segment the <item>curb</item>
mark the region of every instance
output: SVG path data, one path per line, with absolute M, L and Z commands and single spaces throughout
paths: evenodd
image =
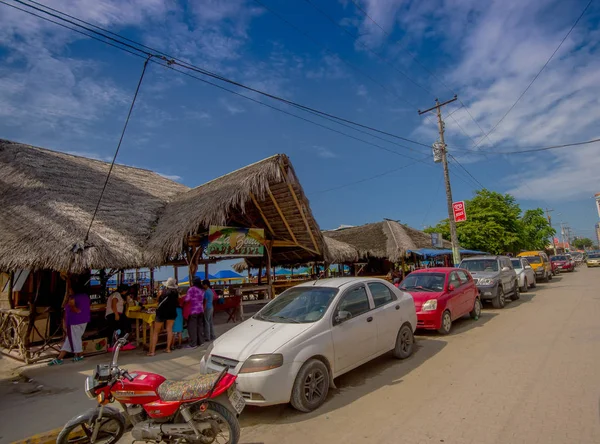
M 55 444 L 58 436 L 62 429 L 62 427 L 53 430 L 35 435 L 22 440 L 15 441 L 10 444 Z

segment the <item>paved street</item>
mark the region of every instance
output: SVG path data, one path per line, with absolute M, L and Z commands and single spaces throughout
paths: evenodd
M 409 361 L 400 362 L 384 356 L 336 380 L 338 388 L 332 392 L 326 404 L 314 414 L 300 414 L 285 406 L 262 409 L 248 408 L 242 415 L 242 443 L 388 443 L 505 444 L 566 443 L 591 444 L 600 442 L 600 270 L 582 268 L 575 273 L 564 275 L 523 295 L 521 301 L 508 304 L 504 310 L 494 310 L 487 306 L 479 322 L 466 319 L 455 324 L 452 334 L 446 338 L 433 334 L 419 335 L 417 353 Z M 41 369 L 30 372 L 32 377 L 48 386 L 42 393 L 25 396 L 13 390 L 2 398 L 0 409 L 0 441 L 5 442 L 58 426 L 79 410 L 92 406 L 81 390 L 84 367 L 75 378 L 62 377 L 59 369 Z M 183 377 L 195 372 L 197 359 L 181 353 L 170 360 L 163 354 L 157 361 L 145 361 L 144 367 L 175 377 Z M 130 356 L 131 361 L 144 362 L 140 356 Z

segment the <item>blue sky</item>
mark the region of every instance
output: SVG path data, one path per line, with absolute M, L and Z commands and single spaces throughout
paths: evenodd
M 155 0 L 105 1 L 45 0 L 46 4 L 241 82 L 341 116 L 428 144 L 437 140 L 435 121 L 419 116 L 416 111 L 433 105 L 434 98 L 447 99 L 456 91 L 467 109 L 451 104 L 444 114 L 455 111 L 447 121 L 447 142 L 453 155 L 487 188 L 516 195 L 523 209 L 541 206 L 554 208 L 554 220 L 568 222 L 577 234 L 591 237 L 598 217 L 591 196 L 600 189 L 598 145 L 514 156 L 499 156 L 464 153 L 477 141 L 496 124 L 548 59 L 588 1 L 459 1 L 356 0 L 385 33 L 348 0 L 311 1 L 331 17 L 332 22 L 305 0 L 260 0 L 310 37 L 301 34 L 253 0 L 169 1 Z M 397 151 L 398 155 L 314 126 L 151 64 L 117 162 L 155 170 L 191 187 L 278 152 L 290 156 L 322 229 L 394 218 L 420 229 L 447 216 L 440 166 L 432 163 L 429 149 L 411 144 L 412 151 L 320 120 L 325 125 Z M 142 66 L 142 60 L 0 4 L 0 137 L 106 160 L 112 155 Z M 581 141 L 599 137 L 600 95 L 598 44 L 600 9 L 593 3 L 553 60 L 501 125 L 477 149 L 487 153 Z M 469 199 L 478 185 L 454 164 L 451 168 L 454 200 Z M 423 157 L 428 161 L 400 168 L 414 161 L 403 156 Z

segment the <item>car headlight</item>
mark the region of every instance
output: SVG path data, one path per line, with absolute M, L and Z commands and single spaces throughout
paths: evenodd
M 495 279 L 487 278 L 483 278 L 479 280 L 479 284 L 482 285 L 494 285 L 495 283 Z
M 437 309 L 437 301 L 436 299 L 432 299 L 425 302 L 422 306 L 422 311 L 432 311 Z
M 277 368 L 283 366 L 283 355 L 279 354 L 257 354 L 249 357 L 244 363 L 239 373 L 251 373 L 265 371 Z

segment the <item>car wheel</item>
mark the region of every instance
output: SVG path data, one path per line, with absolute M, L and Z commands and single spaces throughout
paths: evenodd
M 476 320 L 480 317 L 482 308 L 481 302 L 478 296 L 475 300 L 473 308 L 471 312 L 470 313 L 471 318 L 475 319 Z
M 397 336 L 396 345 L 393 352 L 394 356 L 398 359 L 405 359 L 411 356 L 414 350 L 414 336 L 412 328 L 409 324 L 404 324 L 401 328 Z
M 499 287 L 497 296 L 493 299 L 492 300 L 492 304 L 494 308 L 499 309 L 504 308 L 506 301 L 504 291 L 502 287 Z
M 553 275 L 551 272 L 547 277 L 548 281 L 549 281 L 553 279 Z
M 525 276 L 523 288 L 522 286 L 520 290 L 523 294 L 524 293 L 528 291 L 529 285 L 526 277 Z
M 518 283 L 518 281 L 515 281 L 514 290 L 514 291 L 511 297 L 512 300 L 515 301 L 520 299 L 520 289 Z
M 321 361 L 317 359 L 309 359 L 301 368 L 294 383 L 290 404 L 296 409 L 302 412 L 309 412 L 314 410 L 321 406 L 324 402 L 328 393 L 330 382 L 329 372 L 327 366 Z
M 445 335 L 449 334 L 451 330 L 452 322 L 450 311 L 446 310 L 444 312 L 442 316 L 440 329 L 437 331 L 441 334 Z
M 536 288 L 537 286 L 537 280 L 535 276 L 534 277 L 533 281 L 531 285 L 532 288 Z

